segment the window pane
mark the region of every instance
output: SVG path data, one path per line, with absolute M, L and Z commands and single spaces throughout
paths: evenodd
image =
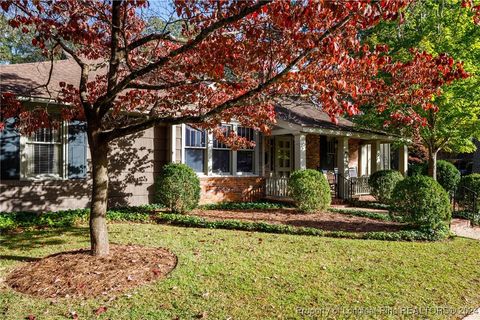
M 192 149 L 188 148 L 184 150 L 186 151 L 185 155 L 185 160 L 186 164 L 192 168 L 195 172 L 204 172 L 204 153 L 205 155 L 204 149 Z
M 230 173 L 230 151 L 228 150 L 213 150 L 212 154 L 213 160 L 212 168 L 213 172 L 218 173 Z
M 214 135 L 213 142 L 213 148 L 217 148 L 226 149 L 228 148 L 228 146 L 218 141 Z M 221 127 L 224 132 L 224 135 L 227 136 L 230 134 L 231 127 L 229 126 L 224 125 L 222 126 Z
M 253 129 L 245 127 L 239 127 L 238 126 L 237 131 L 238 136 L 245 138 L 249 141 L 253 141 L 254 139 L 254 133 Z M 251 149 L 253 148 L 249 148 L 247 149 Z
M 250 151 L 238 151 L 237 154 L 237 172 L 253 173 L 253 164 L 254 152 Z
M 202 148 L 205 147 L 206 137 L 205 131 L 203 130 L 199 130 L 189 126 L 186 126 L 185 132 L 186 134 L 186 140 L 185 145 L 188 147 L 198 147 Z
M 42 129 L 38 129 L 35 133 L 34 132 L 30 138 L 30 141 L 37 142 L 58 142 L 61 140 L 60 135 L 60 130 L 53 128 L 40 128 Z
M 57 175 L 61 173 L 60 166 L 60 153 L 61 147 L 60 145 L 46 144 L 34 144 L 29 146 L 29 153 L 30 157 L 29 166 L 29 173 L 34 174 L 53 174 Z

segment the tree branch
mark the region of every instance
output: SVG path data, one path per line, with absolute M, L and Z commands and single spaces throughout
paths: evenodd
M 96 105 L 111 107 L 109 105 L 115 98 L 118 93 L 127 87 L 130 82 L 146 74 L 163 66 L 173 58 L 192 49 L 214 32 L 226 25 L 237 21 L 254 12 L 273 1 L 274 0 L 262 0 L 250 7 L 247 7 L 243 9 L 238 13 L 217 21 L 201 31 L 195 38 L 184 45 L 172 51 L 167 55 L 158 59 L 156 62 L 151 63 L 146 66 L 131 73 L 110 90 L 103 96 L 98 99 Z
M 269 86 L 276 82 L 289 72 L 302 60 L 309 57 L 313 53 L 319 50 L 319 45 L 324 39 L 344 26 L 349 21 L 353 14 L 350 13 L 340 21 L 322 34 L 317 40 L 315 46 L 301 54 L 294 59 L 280 72 L 268 80 L 260 84 L 253 89 L 241 95 L 227 101 L 202 115 L 194 116 L 183 116 L 175 118 L 150 118 L 142 122 L 120 128 L 116 128 L 109 131 L 104 132 L 107 140 L 112 140 L 123 136 L 142 131 L 153 126 L 163 124 L 168 124 L 172 125 L 186 123 L 199 123 L 203 122 L 210 117 L 217 115 L 223 111 L 237 106 L 247 99 L 252 97 L 265 89 Z
M 135 83 L 133 82 L 128 85 L 127 88 L 132 89 L 156 90 L 159 91 L 186 85 L 191 85 L 200 83 L 207 80 L 203 80 L 187 81 L 183 81 L 171 83 L 157 84 L 159 85 L 140 83 Z
M 122 48 L 122 49 L 127 51 L 127 52 L 135 49 L 139 47 L 152 41 L 161 40 L 166 40 L 177 43 L 182 44 L 187 44 L 188 40 L 175 37 L 169 32 L 164 32 L 166 33 L 161 33 L 151 34 L 149 35 L 136 40 L 127 45 L 126 48 Z

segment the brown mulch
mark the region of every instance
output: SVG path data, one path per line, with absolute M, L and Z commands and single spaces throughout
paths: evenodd
M 213 221 L 232 219 L 244 221 L 263 222 L 278 224 L 283 224 L 301 227 L 311 227 L 329 231 L 367 232 L 380 231 L 390 232 L 405 229 L 406 225 L 401 223 L 388 221 L 383 221 L 362 217 L 330 212 L 323 212 L 307 214 L 301 212 L 293 208 L 287 208 L 283 209 L 253 210 L 196 210 L 188 214 L 198 216 Z
M 85 249 L 54 254 L 33 262 L 26 263 L 13 271 L 8 275 L 6 280 L 7 284 L 17 291 L 35 296 L 50 298 L 65 297 L 81 297 L 86 298 L 119 293 L 131 288 L 136 287 L 155 280 L 163 278 L 176 267 L 177 257 L 168 250 L 161 248 L 151 248 L 133 245 L 110 245 L 110 255 L 106 257 L 94 257 Z

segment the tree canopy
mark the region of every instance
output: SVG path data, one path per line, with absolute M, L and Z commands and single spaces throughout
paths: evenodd
M 431 100 L 432 110 L 419 109 L 411 105 L 406 105 L 402 107 L 390 105 L 385 112 L 377 113 L 368 112 L 372 107 L 365 107 L 365 114 L 356 118 L 357 122 L 363 125 L 375 125 L 418 139 L 425 146 L 433 151 L 442 150 L 453 152 L 472 152 L 476 148 L 471 138 L 480 137 L 480 28 L 473 23 L 474 13 L 458 5 L 458 1 L 452 0 L 420 0 L 411 4 L 405 11 L 400 22 L 383 22 L 367 32 L 364 36 L 366 42 L 373 45 L 380 43 L 385 43 L 390 47 L 389 54 L 393 59 L 400 61 L 408 61 L 412 56 L 410 48 L 414 47 L 438 57 L 446 52 L 454 59 L 462 62 L 469 77 L 442 86 L 441 91 Z M 424 120 L 423 125 L 418 127 L 398 125 L 395 118 L 398 113 L 410 116 L 417 112 Z M 392 109 L 398 110 L 391 114 Z

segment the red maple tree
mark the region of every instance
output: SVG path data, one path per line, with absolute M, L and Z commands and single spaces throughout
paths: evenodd
M 1 6 L 13 27 L 19 28 L 32 37 L 32 45 L 39 46 L 49 58 L 60 48 L 71 56 L 82 70 L 78 86 L 63 82 L 59 84 L 61 89 L 55 98 L 64 104 L 61 114 L 64 120 L 81 118 L 86 121 L 92 164 L 92 195 L 90 221 L 92 255 L 108 255 L 109 249 L 106 222 L 108 179 L 108 146 L 111 141 L 155 126 L 189 123 L 216 131 L 219 124 L 234 118 L 243 125 L 268 133 L 270 125 L 275 122 L 274 97 L 291 94 L 308 96 L 328 113 L 334 123 L 339 115 L 357 113 L 359 105 L 366 103 L 386 104 L 393 103 L 412 103 L 430 108 L 428 101 L 441 85 L 462 75 L 462 65 L 452 63 L 447 56 L 433 60 L 421 52 L 409 63 L 391 63 L 385 47 L 370 48 L 361 44 L 361 33 L 384 19 L 395 19 L 410 0 L 320 0 L 316 1 L 232 0 L 176 0 L 171 5 L 172 11 L 162 23 L 162 28 L 152 28 L 146 14 L 152 9 L 146 1 L 61 0 L 57 1 L 25 0 L 3 0 Z M 29 133 L 40 127 L 56 125 L 46 108 L 25 109 L 12 93 L 2 93 L 1 119 L 17 117 L 17 126 Z M 422 122 L 413 115 L 404 115 L 405 121 Z M 227 143 L 237 143 L 239 137 L 226 137 Z M 169 31 L 171 26 L 180 26 L 178 32 Z M 134 112 L 138 117 L 125 117 Z

